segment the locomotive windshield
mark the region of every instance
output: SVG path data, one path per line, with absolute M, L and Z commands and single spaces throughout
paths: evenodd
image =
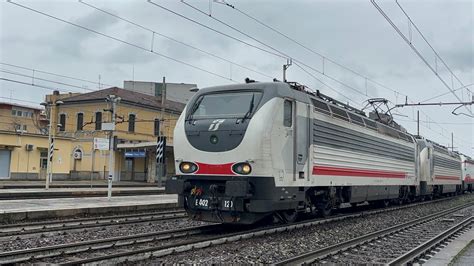
M 243 118 L 248 118 L 255 110 L 262 96 L 262 92 L 250 91 L 240 91 L 238 92 L 230 92 L 206 94 L 199 97 L 194 104 L 189 115 L 189 119 L 222 118 L 228 117 Z

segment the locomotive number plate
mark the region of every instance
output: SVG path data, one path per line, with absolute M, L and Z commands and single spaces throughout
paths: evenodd
M 194 202 L 194 205 L 199 208 L 208 208 L 209 206 L 209 201 L 208 199 L 200 198 L 196 198 Z
M 223 208 L 228 209 L 230 209 L 234 207 L 234 204 L 232 200 L 223 200 L 223 205 L 222 203 Z

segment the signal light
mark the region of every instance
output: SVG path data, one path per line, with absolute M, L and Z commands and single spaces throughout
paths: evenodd
M 193 163 L 189 162 L 182 162 L 179 167 L 181 171 L 181 172 L 186 173 L 192 173 L 197 171 L 197 165 Z
M 251 164 L 245 163 L 239 163 L 237 164 L 236 164 L 232 167 L 234 172 L 239 174 L 246 175 L 250 174 L 252 169 L 250 165 Z

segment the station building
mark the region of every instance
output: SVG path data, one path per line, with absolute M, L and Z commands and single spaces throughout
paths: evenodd
M 177 119 L 184 108 L 184 103 L 165 99 L 163 107 L 161 97 L 154 96 L 115 87 L 110 88 L 82 94 L 61 94 L 56 91 L 51 95 L 46 96 L 47 109 L 43 110 L 36 108 L 28 108 L 15 104 L 1 105 L 2 122 L 0 126 L 0 178 L 17 180 L 24 179 L 34 180 L 45 179 L 48 148 L 48 118 L 51 117 L 52 133 L 55 137 L 52 168 L 53 180 L 76 180 L 105 179 L 108 174 L 109 151 L 99 144 L 108 143 L 110 131 L 104 129 L 111 121 L 111 103 L 106 99 L 111 95 L 120 98 L 116 105 L 115 113 L 116 125 L 113 131 L 115 151 L 115 181 L 133 181 L 160 182 L 164 180 L 156 180 L 156 152 L 157 136 L 167 136 L 166 157 L 167 176 L 174 174 L 173 132 Z M 16 117 L 19 109 L 22 117 Z

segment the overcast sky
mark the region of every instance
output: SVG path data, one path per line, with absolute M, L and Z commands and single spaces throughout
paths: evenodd
M 281 79 L 285 59 L 264 52 L 218 34 L 161 9 L 145 1 L 109 1 L 83 0 L 87 3 L 139 24 L 156 32 L 154 36 L 151 32 L 103 13 L 75 0 L 37 1 L 15 0 L 12 1 L 147 49 L 153 44 L 154 51 L 216 74 L 212 74 L 97 34 L 64 23 L 4 1 L 0 2 L 1 16 L 1 62 L 98 82 L 122 87 L 123 80 L 161 81 L 164 75 L 168 82 L 196 83 L 200 87 L 241 82 L 247 77 L 261 81 L 269 81 L 271 76 Z M 369 1 L 228 1 L 237 8 L 286 34 L 315 51 L 397 92 L 384 88 L 364 79 L 325 60 L 323 73 L 353 88 L 348 88 L 306 67 L 307 71 L 334 89 L 330 89 L 293 64 L 288 70 L 288 79 L 304 84 L 343 101 L 358 107 L 366 105 L 364 101 L 371 97 L 385 97 L 393 103 L 402 103 L 406 94 L 416 103 L 449 91 L 410 48 Z M 474 1 L 415 1 L 399 0 L 400 4 L 461 82 L 465 85 L 474 83 Z M 293 58 L 318 71 L 323 72 L 322 57 L 310 52 L 230 8 L 221 4 L 188 0 L 188 2 Z M 421 134 L 444 145 L 450 144 L 450 134 L 454 131 L 454 147 L 472 156 L 474 152 L 474 121 L 471 117 L 451 115 L 454 106 L 436 107 L 421 108 Z M 433 67 L 438 66 L 438 72 L 451 88 L 461 88 L 461 83 L 451 77 L 413 28 L 394 1 L 376 1 L 406 36 L 411 36 L 413 44 Z M 157 3 L 206 25 L 246 42 L 270 50 L 255 41 L 219 23 L 178 1 L 153 0 Z M 50 90 L 0 80 L 0 101 L 9 101 L 10 97 L 30 101 L 30 106 L 40 102 Z M 58 88 L 64 91 L 86 91 L 99 88 L 96 84 L 35 72 L 34 77 L 66 83 L 80 88 L 36 80 L 35 84 Z M 416 108 L 397 109 L 395 119 L 412 133 L 416 133 Z M 31 83 L 32 79 L 18 74 L 29 76 L 34 72 L 0 64 L 0 77 Z M 162 34 L 217 56 L 259 72 L 259 74 L 164 38 Z M 470 95 L 467 89 L 456 90 L 458 97 L 467 101 Z M 458 101 L 451 93 L 431 101 Z M 468 112 L 462 107 L 459 112 Z

